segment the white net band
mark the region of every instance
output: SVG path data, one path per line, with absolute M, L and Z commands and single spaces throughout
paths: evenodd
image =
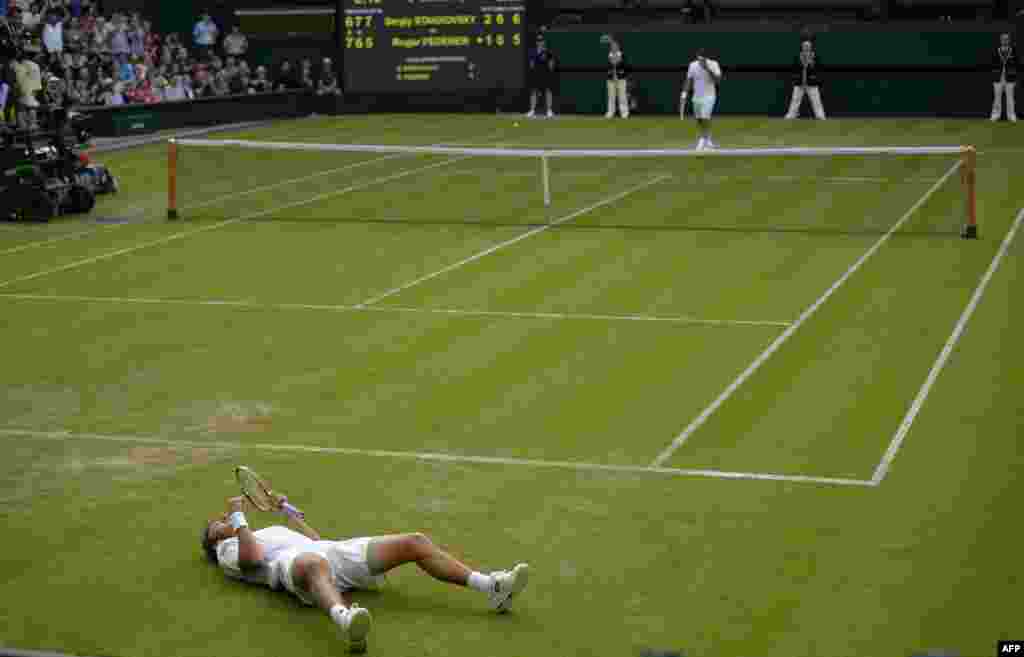
M 423 146 L 419 147 L 392 145 L 300 143 L 292 142 L 269 142 L 241 140 L 172 139 L 171 142 L 182 146 L 203 147 L 242 148 L 267 151 L 296 151 L 393 154 L 497 157 L 610 158 L 675 157 L 801 157 L 868 156 L 958 155 L 967 152 L 970 146 L 841 147 L 727 148 L 699 151 L 687 149 L 551 149 Z

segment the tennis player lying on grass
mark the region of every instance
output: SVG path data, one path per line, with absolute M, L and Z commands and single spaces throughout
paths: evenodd
M 473 570 L 440 549 L 425 534 L 415 533 L 355 538 L 344 541 L 321 540 L 320 534 L 298 516 L 287 514 L 289 526 L 271 526 L 255 531 L 250 529 L 243 511 L 245 496 L 228 499 L 229 512 L 205 524 L 201 536 L 202 548 L 207 558 L 220 566 L 227 576 L 247 582 L 289 591 L 307 605 L 319 605 L 339 627 L 352 652 L 364 652 L 372 621 L 369 611 L 352 603 L 349 591 L 378 589 L 383 582 L 385 573 L 403 564 L 414 563 L 435 579 L 487 593 L 492 608 L 501 613 L 509 608 L 511 599 L 525 587 L 528 574 L 527 564 L 518 564 L 512 570 L 483 574 Z M 281 508 L 286 498 L 276 495 L 277 506 Z

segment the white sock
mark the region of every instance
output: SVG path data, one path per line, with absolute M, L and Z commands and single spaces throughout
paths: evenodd
M 331 608 L 329 613 L 333 621 L 339 625 L 339 626 L 343 625 L 343 619 L 347 609 L 344 605 L 338 604 Z
M 470 573 L 467 583 L 468 587 L 484 593 L 490 593 L 493 589 L 494 581 L 492 576 L 483 574 L 475 571 Z
M 697 147 L 700 148 L 704 146 L 706 142 L 705 138 L 703 137 L 699 137 Z

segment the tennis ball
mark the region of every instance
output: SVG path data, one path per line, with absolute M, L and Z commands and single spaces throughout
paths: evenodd
M 518 127 L 520 126 L 519 122 L 514 122 L 514 127 Z

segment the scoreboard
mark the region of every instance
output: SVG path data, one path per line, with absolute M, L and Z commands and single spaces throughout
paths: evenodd
M 410 93 L 451 92 L 478 90 L 519 89 L 524 86 L 525 66 L 525 0 L 343 0 L 343 16 L 338 31 L 344 53 L 344 88 L 348 92 L 377 93 L 401 92 Z

